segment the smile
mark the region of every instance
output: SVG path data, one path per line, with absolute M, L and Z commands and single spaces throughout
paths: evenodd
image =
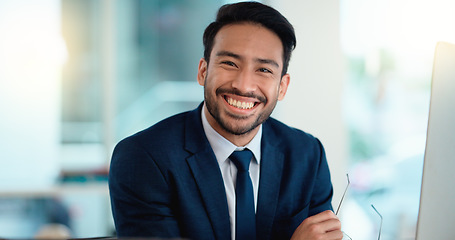
M 253 102 L 244 102 L 233 99 L 229 97 L 226 97 L 226 100 L 228 104 L 234 107 L 241 109 L 252 109 L 254 107 L 255 103 Z

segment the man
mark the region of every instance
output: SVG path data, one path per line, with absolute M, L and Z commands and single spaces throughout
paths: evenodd
M 204 88 L 204 101 L 197 109 L 170 117 L 145 130 L 123 140 L 115 148 L 111 164 L 109 182 L 114 220 L 119 237 L 160 237 L 205 239 L 342 239 L 340 222 L 331 210 L 332 187 L 324 150 L 320 142 L 312 136 L 269 117 L 278 101 L 284 99 L 290 80 L 287 69 L 291 53 L 296 43 L 294 31 L 290 23 L 276 10 L 260 3 L 244 2 L 221 7 L 215 21 L 208 26 L 204 33 L 204 56 L 199 63 L 197 80 Z M 241 164 L 241 158 L 246 159 L 246 163 Z

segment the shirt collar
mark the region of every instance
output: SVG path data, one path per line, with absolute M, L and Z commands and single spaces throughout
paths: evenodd
M 221 164 L 228 159 L 228 158 L 234 151 L 238 150 L 242 150 L 248 148 L 253 154 L 258 164 L 260 163 L 261 155 L 261 148 L 262 128 L 262 124 L 259 126 L 259 130 L 250 142 L 245 146 L 237 146 L 235 145 L 215 131 L 209 123 L 206 117 L 204 109 L 205 107 L 206 109 L 205 102 L 201 112 L 202 125 L 208 140 L 214 152 L 218 162 Z

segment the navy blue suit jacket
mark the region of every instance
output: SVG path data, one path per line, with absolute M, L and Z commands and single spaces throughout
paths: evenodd
M 123 140 L 116 146 L 112 158 L 109 176 L 109 184 L 112 208 L 118 237 L 164 237 L 198 239 L 210 239 L 231 240 L 231 235 L 228 208 L 222 175 L 212 149 L 205 135 L 201 121 L 202 104 L 197 109 L 176 115 Z M 309 216 L 331 209 L 332 185 L 323 147 L 316 138 L 299 130 L 287 126 L 270 117 L 263 125 L 263 133 L 261 143 L 260 179 L 257 206 L 257 239 L 289 239 L 300 223 Z

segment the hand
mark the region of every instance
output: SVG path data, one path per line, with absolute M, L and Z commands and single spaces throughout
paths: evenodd
M 343 238 L 343 234 L 341 230 L 341 223 L 336 215 L 332 211 L 328 210 L 307 218 L 300 224 L 292 235 L 291 240 L 340 240 Z

